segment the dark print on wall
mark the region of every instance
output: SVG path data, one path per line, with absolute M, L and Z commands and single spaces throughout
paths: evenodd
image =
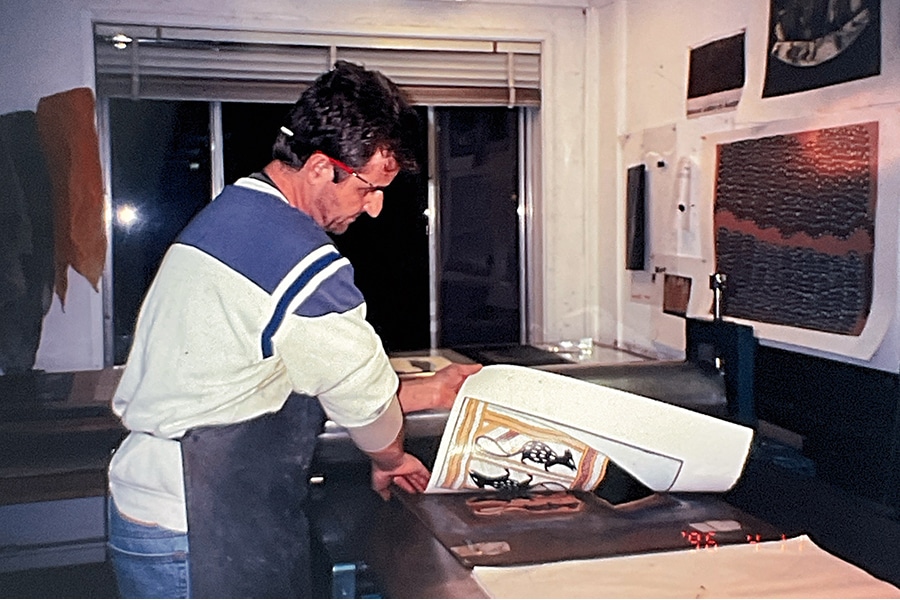
M 772 97 L 814 89 L 880 74 L 881 45 L 880 26 L 880 0 L 771 0 L 767 65 L 762 97 Z
M 878 123 L 870 122 L 735 142 L 717 146 L 717 168 L 714 218 L 717 271 L 728 275 L 723 315 L 749 320 L 855 336 L 862 332 L 871 306 L 877 176 Z
M 690 53 L 687 98 L 687 117 L 695 117 L 734 109 L 740 100 L 745 81 L 745 34 L 742 32 L 729 37 L 713 41 L 691 49 Z

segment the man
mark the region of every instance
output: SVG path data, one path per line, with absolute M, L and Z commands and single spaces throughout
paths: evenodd
M 109 546 L 123 597 L 309 597 L 310 593 L 307 521 L 303 512 L 310 460 L 325 416 L 346 428 L 356 445 L 372 459 L 372 488 L 387 500 L 392 484 L 409 493 L 422 492 L 430 475 L 420 461 L 403 450 L 402 412 L 450 406 L 464 379 L 481 366 L 452 365 L 429 378 L 399 384 L 376 333 L 365 320 L 365 302 L 353 282 L 353 269 L 334 247 L 326 232 L 341 233 L 363 212 L 375 218 L 382 208 L 383 190 L 403 168 L 415 168 L 411 140 L 416 117 L 394 84 L 380 74 L 342 61 L 303 93 L 287 116 L 273 147 L 273 160 L 262 171 L 230 185 L 186 227 L 168 251 L 142 306 L 129 359 L 112 405 L 130 432 L 111 461 Z

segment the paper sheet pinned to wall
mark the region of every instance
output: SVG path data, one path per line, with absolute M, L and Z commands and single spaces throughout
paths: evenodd
M 427 490 L 431 493 L 480 490 L 553 489 L 593 490 L 602 480 L 610 460 L 652 491 L 719 492 L 728 490 L 738 481 L 745 464 L 754 432 L 750 428 L 653 399 L 553 373 L 512 365 L 489 365 L 465 381 L 450 412 Z

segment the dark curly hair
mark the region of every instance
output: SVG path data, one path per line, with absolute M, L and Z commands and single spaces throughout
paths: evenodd
M 344 61 L 337 61 L 332 70 L 318 77 L 312 85 L 304 91 L 286 116 L 273 146 L 273 158 L 297 168 L 302 167 L 312 154 L 318 150 L 355 168 L 362 168 L 378 150 L 384 150 L 393 155 L 401 170 L 414 172 L 419 169 L 415 158 L 416 140 L 419 134 L 419 119 L 400 89 L 381 73 Z

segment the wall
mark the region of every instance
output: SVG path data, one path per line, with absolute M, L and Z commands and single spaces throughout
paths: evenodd
M 857 337 L 749 321 L 761 345 L 757 353 L 755 379 L 757 416 L 803 437 L 803 453 L 814 461 L 818 475 L 833 484 L 891 507 L 900 515 L 900 437 L 900 332 L 898 328 L 898 237 L 900 178 L 897 143 L 900 135 L 900 7 L 898 0 L 881 0 L 881 75 L 763 100 L 770 2 L 681 0 L 677 3 L 658 0 L 625 0 L 623 9 L 621 55 L 624 84 L 620 93 L 618 140 L 602 139 L 601 144 L 617 143 L 620 194 L 601 198 L 601 213 L 614 211 L 625 201 L 620 179 L 629 165 L 641 163 L 648 165 L 649 255 L 645 272 L 625 272 L 620 266 L 625 251 L 620 244 L 614 263 L 603 262 L 602 280 L 618 279 L 618 338 L 623 345 L 663 356 L 680 357 L 684 332 L 683 319 L 661 311 L 662 271 L 693 278 L 688 315 L 709 318 L 712 298 L 706 279 L 715 269 L 713 228 L 715 145 L 721 143 L 869 121 L 878 121 L 878 166 L 872 307 L 864 328 Z M 745 30 L 746 78 L 741 99 L 735 111 L 687 119 L 685 106 L 690 48 L 740 32 Z M 674 207 L 678 200 L 678 165 L 689 165 L 689 186 L 681 191 L 688 206 L 688 227 Z
M 619 174 L 630 164 L 645 162 L 649 167 L 651 225 L 648 268 L 646 273 L 618 273 L 620 280 L 619 338 L 626 344 L 662 355 L 678 355 L 683 345 L 683 320 L 661 312 L 661 278 L 652 275 L 658 268 L 694 279 L 689 315 L 709 316 L 712 297 L 706 282 L 715 267 L 712 232 L 714 149 L 716 143 L 872 120 L 879 121 L 879 161 L 873 306 L 864 331 L 857 337 L 750 322 L 763 345 L 896 373 L 900 364 L 898 325 L 897 197 L 900 192 L 900 164 L 897 151 L 900 68 L 900 1 L 881 0 L 882 64 L 879 76 L 763 100 L 770 2 L 681 0 L 676 5 L 658 0 L 626 0 L 624 7 L 624 86 L 619 137 Z M 742 31 L 746 31 L 746 82 L 736 111 L 688 119 L 685 115 L 689 49 Z M 693 212 L 690 230 L 678 232 L 676 245 L 671 242 L 672 231 L 680 229 L 680 216 L 673 212 L 677 167 L 682 160 L 692 163 L 689 194 Z M 667 167 L 656 168 L 657 159 L 663 159 Z M 604 202 L 620 202 L 609 197 Z
M 900 172 L 896 166 L 897 102 L 892 93 L 900 82 L 900 1 L 882 0 L 882 75 L 778 98 L 761 99 L 769 2 L 679 0 L 677 10 L 665 0 L 386 0 L 375 3 L 353 0 L 334 0 L 325 11 L 309 0 L 262 0 L 251 7 L 237 0 L 144 3 L 137 0 L 0 1 L 0 113 L 35 108 L 39 97 L 93 82 L 91 20 L 343 33 L 491 36 L 543 41 L 543 106 L 541 111 L 539 200 L 534 208 L 540 276 L 536 278 L 532 342 L 585 337 L 662 357 L 679 357 L 683 350 L 683 320 L 661 312 L 661 277 L 652 277 L 656 268 L 693 277 L 692 316 L 709 315 L 710 293 L 704 284 L 715 263 L 711 248 L 712 178 L 709 157 L 713 141 L 871 118 L 878 120 L 881 128 L 875 291 L 876 301 L 866 329 L 857 339 L 753 323 L 762 344 L 894 373 L 900 364 L 898 305 L 897 224 Z M 660 157 L 672 166 L 683 160 L 692 165 L 689 193 L 695 218 L 683 251 L 654 253 L 673 225 L 663 217 L 650 224 L 650 260 L 645 274 L 624 271 L 624 171 L 627 165 Z M 72 271 L 66 310 L 55 303 L 46 319 L 36 367 L 50 371 L 92 369 L 102 366 L 103 294 L 94 292 L 83 278 Z M 687 120 L 684 107 L 689 47 L 743 30 L 747 30 L 747 80 L 737 111 Z M 663 215 L 670 196 L 651 194 L 651 210 Z M 672 181 L 673 170 L 652 172 L 657 188 Z
M 599 112 L 585 109 L 586 103 L 596 104 L 598 93 L 598 51 L 596 45 L 584 43 L 588 35 L 595 39 L 607 8 L 584 9 L 586 2 L 560 0 L 547 2 L 447 2 L 440 0 L 386 0 L 375 3 L 353 0 L 337 0 L 324 4 L 307 0 L 262 0 L 251 5 L 237 0 L 170 1 L 110 0 L 30 1 L 0 0 L 0 49 L 4 58 L 0 66 L 0 113 L 35 109 L 40 97 L 79 86 L 93 86 L 92 20 L 330 33 L 453 35 L 475 38 L 488 35 L 543 42 L 542 179 L 540 242 L 544 248 L 542 281 L 536 283 L 542 309 L 535 317 L 537 339 L 581 338 L 597 329 L 595 289 L 598 250 L 591 241 L 596 238 L 596 174 L 585 169 L 585 157 L 596 158 Z M 56 300 L 47 317 L 35 368 L 51 371 L 94 369 L 102 367 L 103 295 L 93 291 L 84 279 L 73 272 L 64 313 Z M 606 321 L 613 324 L 611 312 Z

